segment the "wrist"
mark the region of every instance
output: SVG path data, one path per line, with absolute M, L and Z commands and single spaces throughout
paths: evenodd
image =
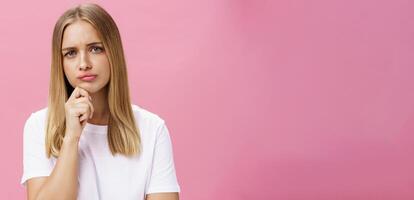
M 80 136 L 74 136 L 69 134 L 65 134 L 64 139 L 63 137 L 63 142 L 66 143 L 78 143 L 80 139 Z

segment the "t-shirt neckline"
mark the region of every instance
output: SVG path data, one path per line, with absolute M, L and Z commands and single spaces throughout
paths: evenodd
M 102 134 L 106 134 L 107 133 L 108 125 L 95 125 L 97 124 L 86 123 L 85 128 L 84 126 L 84 131 L 96 133 Z

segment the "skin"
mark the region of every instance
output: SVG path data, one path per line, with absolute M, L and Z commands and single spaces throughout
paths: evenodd
M 72 87 L 80 87 L 87 91 L 90 95 L 93 101 L 94 111 L 92 118 L 88 120 L 89 123 L 98 124 L 107 124 L 108 116 L 108 104 L 106 96 L 107 84 L 109 82 L 110 74 L 110 64 L 102 43 L 96 30 L 88 23 L 84 21 L 78 21 L 66 28 L 63 38 L 62 46 L 63 64 L 65 74 Z M 85 73 L 96 74 L 97 76 L 93 82 L 82 81 L 77 77 Z
M 110 79 L 110 66 L 108 58 L 98 33 L 93 26 L 84 21 L 77 21 L 67 27 L 63 36 L 62 48 L 63 64 L 65 75 L 69 82 L 75 89 L 65 104 L 66 126 L 66 131 L 62 146 L 61 152 L 57 160 L 56 165 L 50 176 L 32 178 L 27 181 L 27 189 L 28 199 L 76 199 L 78 187 L 77 183 L 78 165 L 78 145 L 81 134 L 86 122 L 93 124 L 106 125 L 109 117 L 108 104 L 106 96 L 107 92 L 107 85 Z M 146 195 L 146 200 L 179 200 L 179 193 L 155 193 Z M 88 82 L 80 79 L 77 77 L 87 73 L 97 75 L 95 80 Z

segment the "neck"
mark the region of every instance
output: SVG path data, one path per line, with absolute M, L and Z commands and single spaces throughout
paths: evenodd
M 94 108 L 94 112 L 92 118 L 88 120 L 88 123 L 100 125 L 106 125 L 108 124 L 109 114 L 109 109 L 106 89 L 101 89 L 101 90 L 95 93 L 91 93 L 90 95 L 92 99 L 92 104 Z

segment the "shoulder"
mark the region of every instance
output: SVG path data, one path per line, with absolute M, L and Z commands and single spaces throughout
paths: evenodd
M 165 126 L 165 121 L 161 117 L 156 114 L 145 109 L 137 105 L 132 105 L 132 107 L 136 121 L 137 125 L 144 140 L 148 138 L 153 138 L 150 140 L 157 138 L 162 131 Z
M 29 117 L 27 118 L 26 122 L 26 126 L 34 126 L 43 127 L 45 124 L 47 116 L 47 107 L 37 110 L 31 113 Z
M 164 121 L 161 117 L 156 114 L 145 109 L 140 106 L 133 104 L 132 105 L 132 110 L 134 114 L 134 116 L 139 119 L 137 120 L 140 121 L 149 122 L 157 124 L 162 124 L 165 122 Z M 27 121 L 35 121 L 38 123 L 46 120 L 47 116 L 47 106 L 43 108 L 35 111 L 31 113 L 29 117 L 28 116 Z
M 133 104 L 132 105 L 132 109 L 136 118 L 137 118 L 138 123 L 148 123 L 152 125 L 163 125 L 165 122 L 161 117 L 156 114 L 145 109 L 137 105 Z
M 46 129 L 47 108 L 43 108 L 43 109 L 38 110 L 31 113 L 28 117 L 24 125 L 24 129 L 23 133 L 24 137 L 25 145 L 30 145 L 26 148 L 35 144 L 44 144 L 45 131 Z
M 140 106 L 133 104 L 132 105 L 132 110 L 134 114 L 137 124 L 138 122 L 138 127 L 148 130 L 149 129 L 157 129 L 165 124 L 165 121 L 161 117 L 156 114 L 145 109 Z M 25 127 L 32 128 L 35 126 L 41 129 L 45 129 L 46 125 L 47 115 L 47 107 L 40 109 L 33 112 L 32 111 L 31 115 L 27 118 Z

